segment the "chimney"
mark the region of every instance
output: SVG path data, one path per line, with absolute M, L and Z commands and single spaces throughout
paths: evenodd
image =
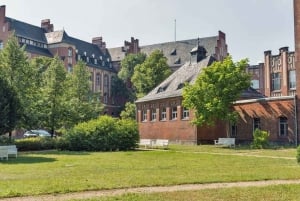
M 106 54 L 106 42 L 104 42 L 102 37 L 100 36 L 101 37 L 96 37 L 92 38 L 92 44 L 97 45 L 100 50 L 105 54 Z
M 45 19 L 41 21 L 41 28 L 43 28 L 47 33 L 52 32 L 54 31 L 54 27 L 53 24 L 50 24 L 50 19 Z
M 4 23 L 6 14 L 5 15 L 6 11 L 6 7 L 7 6 L 3 5 L 1 6 L 0 7 L 0 22 Z

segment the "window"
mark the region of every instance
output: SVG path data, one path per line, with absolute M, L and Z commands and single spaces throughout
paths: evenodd
M 230 136 L 233 137 L 237 137 L 237 128 L 236 124 L 232 124 L 234 125 L 231 125 L 231 129 Z
M 281 82 L 280 73 L 272 73 L 272 90 L 280 90 L 281 88 Z
M 2 50 L 4 46 L 3 45 L 3 41 L 0 41 L 0 50 Z
M 182 118 L 184 119 L 188 119 L 189 117 L 189 109 L 188 109 L 184 107 L 183 110 L 183 114 Z
M 94 59 L 94 64 L 97 65 L 97 59 Z
M 166 108 L 165 107 L 161 109 L 161 120 L 166 120 Z
M 259 80 L 251 80 L 251 87 L 255 89 L 259 89 Z
M 260 118 L 253 118 L 253 131 L 255 131 L 257 129 L 261 129 L 260 124 Z
M 288 127 L 287 118 L 285 117 L 280 117 L 279 120 L 279 136 L 287 136 L 288 131 Z
M 156 108 L 152 108 L 151 111 L 151 121 L 156 121 Z
M 173 107 L 172 108 L 172 118 L 173 120 L 177 119 L 177 106 Z
M 101 76 L 98 72 L 96 75 L 96 86 L 100 86 L 101 82 L 101 77 L 99 76 Z
M 93 76 L 94 76 L 92 71 L 90 74 L 90 81 L 93 82 Z
M 291 70 L 290 72 L 289 70 L 289 88 L 291 89 L 295 89 L 296 87 L 296 77 L 295 70 Z
M 68 48 L 68 57 L 72 57 L 73 53 L 72 48 Z
M 142 120 L 143 122 L 147 121 L 147 111 L 146 110 L 142 110 Z
M 69 73 L 73 72 L 73 68 L 71 64 L 68 64 L 67 70 Z
M 108 93 L 109 81 L 108 76 L 106 73 L 104 76 L 104 90 L 103 88 L 104 93 Z

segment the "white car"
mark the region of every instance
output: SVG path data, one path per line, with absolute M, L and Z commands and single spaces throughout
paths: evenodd
M 27 138 L 30 137 L 51 137 L 51 134 L 45 130 L 44 130 L 38 129 L 40 130 L 29 130 L 24 133 L 23 137 Z

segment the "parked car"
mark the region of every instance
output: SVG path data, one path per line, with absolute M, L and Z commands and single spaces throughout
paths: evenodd
M 27 138 L 28 137 L 51 137 L 51 134 L 45 130 L 40 129 L 38 130 L 29 130 L 24 133 L 23 137 Z

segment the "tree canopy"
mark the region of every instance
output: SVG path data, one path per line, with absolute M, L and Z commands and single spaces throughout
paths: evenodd
M 134 69 L 136 65 L 141 64 L 145 61 L 146 57 L 146 54 L 142 53 L 137 53 L 139 54 L 130 54 L 125 57 L 121 62 L 121 68 L 119 72 L 118 73 L 118 77 L 125 82 L 130 81 L 130 80 L 134 73 Z
M 223 61 L 215 62 L 210 66 L 203 69 L 193 85 L 187 83 L 183 90 L 183 105 L 188 108 L 195 110 L 195 117 L 192 122 L 197 125 L 213 125 L 216 120 L 222 120 L 232 122 L 236 121 L 236 113 L 232 109 L 232 105 L 241 95 L 242 91 L 250 87 L 250 75 L 245 70 L 247 66 L 248 60 L 244 59 L 238 62 L 233 62 L 231 56 L 229 56 Z
M 136 89 L 138 98 L 143 96 L 149 92 L 156 86 L 169 76 L 171 72 L 170 68 L 167 63 L 167 59 L 163 54 L 163 52 L 159 50 L 156 50 L 150 54 L 142 64 L 139 64 L 135 66 L 134 73 L 131 79 L 131 80 L 133 84 Z

